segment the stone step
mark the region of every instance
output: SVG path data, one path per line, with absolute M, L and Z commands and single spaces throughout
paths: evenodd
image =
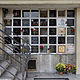
M 10 72 L 5 71 L 4 74 L 0 77 L 0 80 L 13 80 L 15 77 L 13 75 L 16 75 L 17 72 L 17 69 L 13 67 L 12 66 L 8 67 L 8 69 L 7 70 Z M 12 74 L 8 73 L 11 72 Z M 12 75 L 12 74 L 14 74 Z
M 18 72 L 17 75 L 17 77 L 21 80 L 22 80 L 22 72 Z M 26 78 L 26 71 L 24 77 L 25 78 Z M 16 77 L 14 80 L 18 80 Z M 27 79 L 25 79 L 25 80 L 26 80 Z
M 6 70 L 2 68 L 2 67 L 7 68 L 9 66 L 10 61 L 4 61 L 2 63 L 0 63 L 0 65 L 2 65 L 0 66 L 0 76 L 3 74 L 4 71 Z M 1 67 L 1 66 L 3 66 Z

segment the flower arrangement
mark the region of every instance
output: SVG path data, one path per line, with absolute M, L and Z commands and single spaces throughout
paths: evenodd
M 40 50 L 42 51 L 44 47 L 45 46 L 40 46 Z
M 56 70 L 60 73 L 61 72 L 66 73 L 75 74 L 76 72 L 76 67 L 75 66 L 70 64 L 66 64 L 58 63 L 56 66 Z
M 64 72 L 71 73 L 76 73 L 76 67 L 73 65 L 69 64 L 65 64 L 65 67 Z
M 56 70 L 59 72 L 63 72 L 65 68 L 65 65 L 61 63 L 58 63 L 56 66 Z

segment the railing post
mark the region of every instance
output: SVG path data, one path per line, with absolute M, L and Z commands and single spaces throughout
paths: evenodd
M 24 43 L 22 46 L 22 80 L 24 80 L 25 68 L 24 59 L 25 55 L 24 50 Z

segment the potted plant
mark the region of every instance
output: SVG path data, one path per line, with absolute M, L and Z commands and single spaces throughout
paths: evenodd
M 72 74 L 76 74 L 76 67 L 74 65 L 72 69 Z
M 76 67 L 73 65 L 69 64 L 65 64 L 65 70 L 64 71 L 68 74 L 76 73 Z
M 61 63 L 58 63 L 56 66 L 56 70 L 58 71 L 60 75 L 62 75 L 65 68 L 65 65 Z

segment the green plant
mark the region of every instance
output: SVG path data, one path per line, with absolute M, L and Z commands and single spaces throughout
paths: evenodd
M 65 64 L 65 68 L 64 71 L 67 72 L 72 73 L 76 73 L 76 67 L 73 65 L 69 64 Z
M 65 68 L 65 65 L 61 63 L 58 63 L 56 66 L 56 70 L 59 72 L 63 72 Z
M 72 71 L 73 74 L 76 74 L 76 68 L 77 67 L 73 66 Z

